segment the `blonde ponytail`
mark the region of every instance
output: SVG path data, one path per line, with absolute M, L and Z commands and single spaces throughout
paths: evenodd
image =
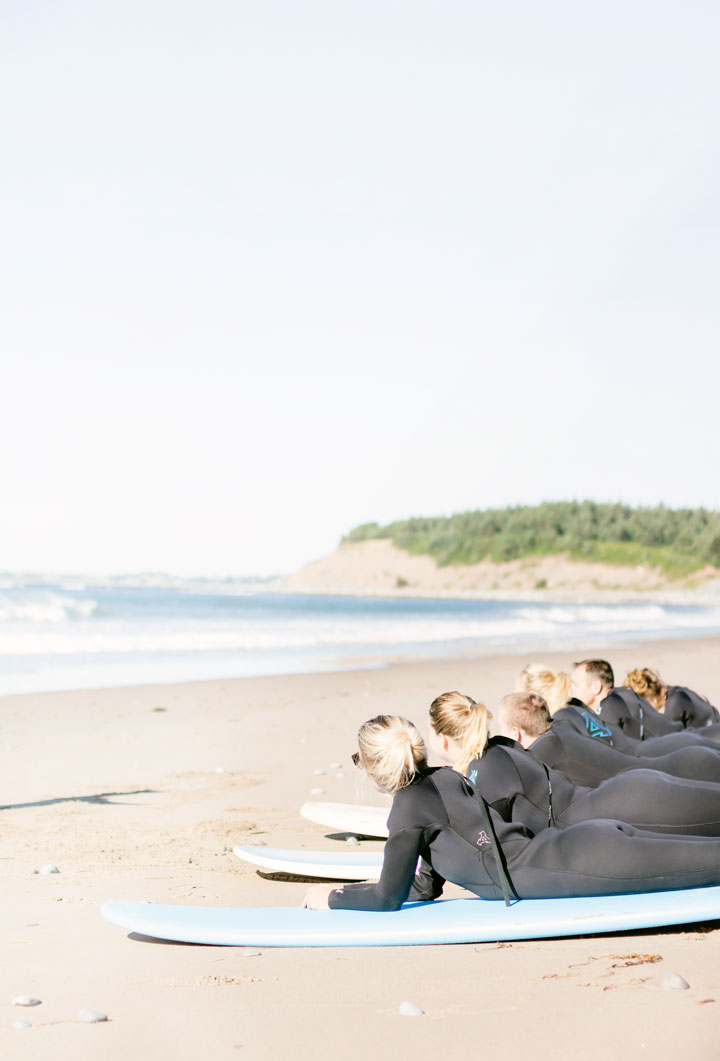
M 417 773 L 427 766 L 427 755 L 421 736 L 413 724 L 400 716 L 381 715 L 364 723 L 358 732 L 358 744 L 360 756 L 360 764 L 381 790 L 393 795 L 412 782 Z
M 431 705 L 429 715 L 432 728 L 437 734 L 446 736 L 454 740 L 461 750 L 461 755 L 455 767 L 461 774 L 466 771 L 471 760 L 483 754 L 488 738 L 489 722 L 492 716 L 484 705 L 476 702 L 469 696 L 455 691 L 439 695 Z
M 571 696 L 570 681 L 569 675 L 562 671 L 556 673 L 546 666 L 538 663 L 529 663 L 519 674 L 517 684 L 521 691 L 536 693 L 544 698 L 552 715 L 566 705 Z

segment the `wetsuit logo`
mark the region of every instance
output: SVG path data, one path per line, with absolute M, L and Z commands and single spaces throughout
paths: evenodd
M 477 769 L 474 769 L 468 774 L 467 779 L 471 785 L 475 786 L 477 781 Z
M 484 830 L 479 833 L 476 845 L 481 847 L 482 846 L 489 845 L 491 842 L 490 838 Z
M 586 728 L 590 737 L 602 739 L 612 737 L 612 732 L 610 729 L 591 717 L 587 712 L 583 711 L 581 714 L 585 722 Z

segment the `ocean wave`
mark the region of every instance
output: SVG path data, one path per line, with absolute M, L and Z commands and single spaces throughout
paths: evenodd
M 347 652 L 442 645 L 451 643 L 509 645 L 560 638 L 621 634 L 658 634 L 720 629 L 720 608 L 668 610 L 661 606 L 621 607 L 551 606 L 547 608 L 516 608 L 502 615 L 411 617 L 406 615 L 382 619 L 300 617 L 261 621 L 237 620 L 224 623 L 166 621 L 109 623 L 104 627 L 96 621 L 85 624 L 80 621 L 60 627 L 68 612 L 68 601 L 37 605 L 42 625 L 0 628 L 0 656 L 57 655 L 223 653 L 330 651 Z M 93 613 L 96 601 L 72 601 L 78 620 Z M 56 623 L 57 629 L 47 630 L 48 621 Z
M 581 623 L 603 629 L 629 626 L 642 628 L 646 625 L 666 624 L 671 613 L 661 604 L 646 604 L 614 605 L 592 604 L 549 604 L 544 606 L 541 613 L 537 607 L 521 607 L 516 610 L 516 617 L 529 622 L 537 621 L 540 616 L 542 621 L 560 627 Z M 719 616 L 720 609 L 711 609 Z
M 23 597 L 15 597 L 0 593 L 0 622 L 13 622 L 47 624 L 58 624 L 77 619 L 87 619 L 98 609 L 98 601 L 88 598 L 80 599 L 65 597 L 54 592 L 27 594 Z

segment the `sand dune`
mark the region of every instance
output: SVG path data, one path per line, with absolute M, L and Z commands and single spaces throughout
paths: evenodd
M 430 556 L 415 556 L 395 547 L 388 538 L 361 542 L 344 544 L 327 556 L 305 565 L 283 582 L 285 589 L 293 592 L 411 594 L 513 598 L 520 596 L 536 595 L 539 599 L 626 598 L 639 592 L 669 595 L 679 591 L 686 595 L 689 584 L 700 587 L 700 596 L 714 595 L 720 599 L 720 581 L 714 567 L 697 573 L 689 582 L 677 584 L 657 569 L 644 565 L 629 567 L 574 561 L 564 555 L 530 558 L 499 563 L 485 562 L 466 566 L 456 565 L 441 567 Z

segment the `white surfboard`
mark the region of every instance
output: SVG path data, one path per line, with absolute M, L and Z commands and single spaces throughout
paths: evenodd
M 388 837 L 387 822 L 390 806 L 371 806 L 356 804 L 321 802 L 309 801 L 302 806 L 300 812 L 306 819 L 335 830 L 363 836 L 384 838 Z
M 292 850 L 253 846 L 234 846 L 233 853 L 242 860 L 270 871 L 300 876 L 318 877 L 346 881 L 359 881 L 378 878 L 382 869 L 383 852 L 352 852 L 342 851 L 336 852 Z

